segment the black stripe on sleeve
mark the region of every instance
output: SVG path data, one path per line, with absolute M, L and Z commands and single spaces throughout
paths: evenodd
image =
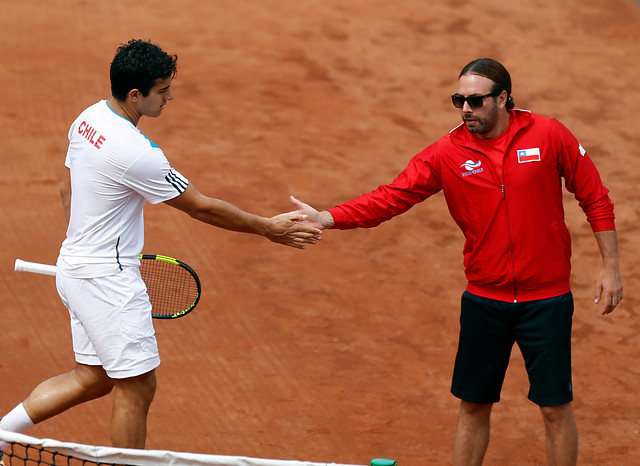
M 188 183 L 183 177 L 177 174 L 172 168 L 166 176 L 165 175 L 165 180 L 173 186 L 179 193 L 182 193 L 187 189 Z

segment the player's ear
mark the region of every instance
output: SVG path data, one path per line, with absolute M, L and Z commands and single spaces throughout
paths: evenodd
M 141 97 L 141 94 L 139 90 L 137 89 L 131 89 L 128 94 L 129 99 L 133 102 L 137 102 L 138 98 Z

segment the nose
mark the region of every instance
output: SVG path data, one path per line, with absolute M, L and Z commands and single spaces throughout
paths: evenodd
M 166 94 L 165 95 L 165 99 L 168 100 L 173 100 L 174 97 L 171 89 L 168 89 Z

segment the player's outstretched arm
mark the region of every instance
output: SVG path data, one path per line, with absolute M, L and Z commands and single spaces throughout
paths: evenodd
M 306 216 L 297 211 L 282 214 L 269 218 L 263 217 L 249 213 L 227 202 L 203 195 L 190 183 L 188 188 L 179 196 L 165 203 L 188 214 L 193 218 L 211 225 L 228 230 L 256 234 L 263 236 L 274 242 L 303 250 L 306 244 L 315 244 L 321 237 L 321 230 L 305 222 Z
M 319 229 L 328 229 L 332 228 L 334 224 L 334 220 L 331 214 L 327 211 L 319 211 L 309 205 L 302 202 L 290 195 L 291 202 L 297 207 L 300 214 L 306 216 L 306 223 Z

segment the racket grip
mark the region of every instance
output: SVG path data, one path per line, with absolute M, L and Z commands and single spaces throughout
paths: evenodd
M 46 275 L 55 276 L 56 272 L 56 266 L 52 265 L 24 261 L 20 259 L 16 259 L 14 269 L 16 271 L 23 272 L 27 272 L 41 274 Z

